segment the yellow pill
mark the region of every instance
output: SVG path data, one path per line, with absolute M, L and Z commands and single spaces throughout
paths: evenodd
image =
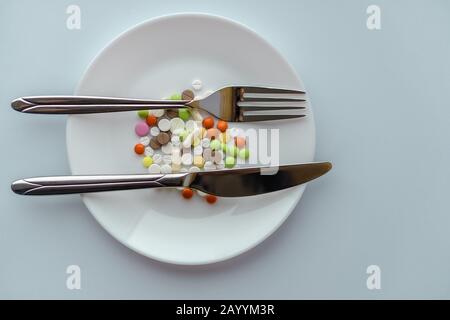
M 203 157 L 201 156 L 194 156 L 193 163 L 196 166 L 200 168 L 202 168 L 204 165 L 205 161 Z
M 153 159 L 149 156 L 147 156 L 143 158 L 142 162 L 144 167 L 148 168 L 149 167 L 153 164 Z
M 204 138 L 206 136 L 206 132 L 207 132 L 206 128 L 202 127 L 200 129 L 199 136 L 200 138 Z
M 230 141 L 230 137 L 229 134 L 228 136 L 226 132 L 222 132 L 221 134 L 220 132 L 219 138 L 220 142 L 224 143 L 228 143 L 226 142 Z
M 192 141 L 192 145 L 195 147 L 199 145 L 201 141 L 202 140 L 198 137 L 196 136 L 194 137 L 193 137 Z
M 172 163 L 171 168 L 172 166 L 172 172 L 179 172 L 181 168 L 181 163 Z

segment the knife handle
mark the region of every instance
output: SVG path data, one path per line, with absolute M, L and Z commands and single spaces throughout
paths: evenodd
M 22 113 L 47 114 L 84 114 L 103 113 L 129 111 L 149 110 L 154 109 L 183 108 L 191 101 L 185 100 L 150 100 L 106 97 L 83 96 L 36 96 L 32 97 L 24 97 L 13 100 L 11 104 L 13 109 Z
M 180 173 L 178 174 L 146 174 L 124 175 L 90 175 L 68 176 L 37 177 L 18 180 L 12 183 L 11 188 L 15 193 L 23 195 L 46 195 L 69 194 L 109 191 L 149 188 L 172 187 L 179 187 L 183 186 L 189 173 Z

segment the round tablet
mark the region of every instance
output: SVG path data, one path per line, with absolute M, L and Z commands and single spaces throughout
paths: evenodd
M 188 166 L 186 165 L 191 165 L 193 161 L 193 159 L 192 154 L 188 153 L 184 153 L 181 157 L 181 160 L 182 164 Z
M 171 126 L 171 124 L 169 120 L 165 118 L 161 119 L 160 119 L 158 123 L 158 128 L 162 131 L 166 131 L 170 130 Z
M 180 143 L 180 137 L 176 135 L 172 135 L 171 140 L 172 144 L 175 145 L 179 145 Z
M 167 154 L 171 154 L 172 152 L 172 145 L 170 142 L 164 145 L 162 145 L 161 150 L 163 153 Z
M 200 145 L 197 146 L 193 148 L 195 149 L 193 149 L 194 155 L 202 155 L 203 153 L 203 147 Z
M 154 116 L 159 117 L 163 116 L 164 114 L 164 109 L 154 109 L 156 110 L 152 110 L 151 112 Z
M 172 162 L 172 156 L 170 155 L 164 155 L 163 158 L 163 160 L 162 160 L 164 164 L 171 164 Z
M 173 108 L 171 109 L 167 109 L 166 113 L 167 117 L 171 119 L 177 117 L 178 115 L 178 110 Z
M 206 161 L 210 161 L 212 159 L 213 155 L 213 153 L 211 149 L 207 148 L 203 150 L 203 156 Z
M 150 135 L 155 137 L 158 136 L 158 135 L 160 132 L 159 128 L 155 126 L 153 126 L 150 130 Z
M 199 91 L 202 89 L 202 81 L 198 79 L 197 79 L 192 82 L 192 86 L 194 90 Z
M 148 169 L 149 173 L 160 173 L 161 171 L 161 169 L 159 165 L 154 163 L 151 165 L 150 165 Z
M 193 120 L 188 120 L 185 125 L 186 129 L 186 130 L 191 131 L 193 131 L 198 127 L 196 122 Z
M 150 137 L 146 136 L 144 136 L 139 139 L 139 143 L 140 143 L 145 146 L 148 146 L 150 142 Z
M 153 163 L 158 164 L 160 164 L 162 161 L 162 155 L 158 153 L 155 153 L 152 158 L 153 158 Z
M 144 152 L 145 156 L 152 156 L 154 154 L 154 150 L 149 146 L 146 147 Z
M 210 145 L 210 140 L 208 138 L 204 138 L 201 140 L 201 144 L 203 148 L 208 148 Z
M 162 145 L 163 145 L 169 142 L 170 141 L 170 137 L 168 133 L 164 132 L 160 132 L 156 138 L 158 142 Z
M 139 136 L 146 136 L 148 134 L 149 130 L 149 128 L 146 122 L 144 121 L 139 121 L 135 126 L 135 133 Z
M 162 145 L 158 142 L 156 137 L 155 137 L 151 138 L 151 139 L 149 144 L 152 149 L 159 149 L 161 146 Z
M 225 168 L 225 163 L 222 161 L 221 163 L 217 163 L 216 165 L 216 169 L 220 170 Z
M 207 171 L 211 171 L 216 169 L 216 166 L 210 161 L 206 161 L 204 164 L 204 169 Z
M 185 125 L 184 121 L 180 118 L 178 117 L 176 117 L 170 120 L 170 129 L 174 134 L 177 130 L 181 130 L 184 129 Z
M 196 166 L 193 166 L 189 168 L 188 171 L 188 172 L 192 173 L 199 172 L 200 170 L 200 168 Z
M 213 153 L 215 154 L 214 155 L 212 161 L 213 159 L 214 163 L 217 163 L 215 164 L 222 162 L 220 161 L 224 161 L 223 160 L 224 155 L 222 151 L 217 151 Z
M 172 168 L 171 165 L 167 164 L 163 164 L 161 167 L 161 173 L 166 174 L 168 174 L 172 172 Z

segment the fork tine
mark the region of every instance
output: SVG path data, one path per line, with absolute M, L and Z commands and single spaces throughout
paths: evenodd
M 305 101 L 304 91 L 284 89 L 269 88 L 257 87 L 242 87 L 239 93 L 239 97 L 241 101 L 268 101 L 272 100 L 287 101 Z
M 243 111 L 272 111 L 291 110 L 295 111 L 296 110 L 303 110 L 307 108 L 305 107 L 295 107 L 291 106 L 281 107 L 275 107 L 259 106 L 256 106 L 252 107 L 240 107 L 240 110 Z
M 241 108 L 252 108 L 256 107 L 269 108 L 280 109 L 287 108 L 291 108 L 304 109 L 305 107 L 301 105 L 294 103 L 291 101 L 286 101 L 272 100 L 270 101 L 239 101 L 237 102 L 237 106 Z
M 287 119 L 291 119 L 304 117 L 307 116 L 303 114 L 293 115 L 267 115 L 263 114 L 257 115 L 248 115 L 242 114 L 241 117 L 241 121 L 245 122 L 256 121 L 278 120 Z
M 240 88 L 244 90 L 244 93 L 253 93 L 270 94 L 268 93 L 275 94 L 305 94 L 305 92 L 301 90 L 287 89 L 274 88 L 266 87 L 256 87 L 246 86 Z

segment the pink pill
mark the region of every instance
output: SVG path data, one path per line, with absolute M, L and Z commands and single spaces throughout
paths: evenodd
M 149 127 L 146 123 L 145 121 L 140 121 L 142 122 L 138 122 L 135 127 L 135 131 L 137 135 L 143 137 L 141 136 L 146 136 L 149 132 Z

